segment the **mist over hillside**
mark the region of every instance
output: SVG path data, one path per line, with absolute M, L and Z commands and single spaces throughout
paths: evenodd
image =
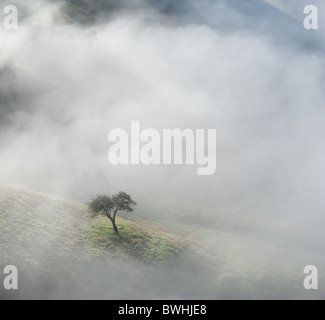
M 106 217 L 93 218 L 87 207 L 76 202 L 22 189 L 4 186 L 0 186 L 0 268 L 13 263 L 19 270 L 19 291 L 7 291 L 0 288 L 0 299 L 135 299 L 252 299 L 285 299 L 289 298 L 320 299 L 324 297 L 324 290 L 309 292 L 299 285 L 301 275 L 298 266 L 302 268 L 306 257 L 299 251 L 280 247 L 274 243 L 269 243 L 253 235 L 253 230 L 264 230 L 276 229 L 281 235 L 281 226 L 262 225 L 260 221 L 237 219 L 228 216 L 214 215 L 219 221 L 218 226 L 206 226 L 187 217 L 171 224 L 169 228 L 139 218 L 139 213 L 120 215 L 117 221 L 120 232 L 117 237 Z M 308 254 L 320 266 L 324 266 L 320 254 L 313 252 Z M 190 213 L 189 205 L 179 204 L 186 214 Z M 167 205 L 163 212 L 168 213 Z
M 209 235 L 208 243 L 217 245 L 220 237 L 230 245 L 234 240 L 228 233 L 267 245 L 299 256 L 299 264 L 292 263 L 283 277 L 293 272 L 302 286 L 304 265 L 324 263 L 322 250 L 324 219 L 324 135 L 324 27 L 324 5 L 318 0 L 313 1 L 319 8 L 319 30 L 304 30 L 303 23 L 305 2 L 248 0 L 163 1 L 144 0 L 128 1 L 103 0 L 29 1 L 0 1 L 0 8 L 6 4 L 16 5 L 19 11 L 19 29 L 14 31 L 0 29 L 0 183 L 24 188 L 84 203 L 96 195 L 124 190 L 132 194 L 139 204 L 137 216 L 173 228 L 191 231 L 201 228 Z M 142 129 L 217 129 L 217 162 L 215 175 L 198 177 L 195 166 L 187 165 L 111 165 L 107 158 L 110 143 L 106 140 L 111 129 L 120 128 L 130 132 L 130 122 L 138 120 Z M 263 257 L 263 249 L 254 251 L 259 258 Z M 207 297 L 216 298 L 217 294 L 213 289 Z M 241 297 L 240 289 L 234 296 Z M 272 253 L 266 255 L 271 260 Z

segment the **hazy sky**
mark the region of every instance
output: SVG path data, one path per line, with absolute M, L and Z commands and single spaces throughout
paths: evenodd
M 162 13 L 140 1 L 103 19 L 103 13 L 96 26 L 83 26 L 58 24 L 57 5 L 46 1 L 33 1 L 33 6 L 14 1 L 21 11 L 28 10 L 17 31 L 1 30 L 0 67 L 0 89 L 3 100 L 0 108 L 6 108 L 1 125 L 0 175 L 1 183 L 20 186 L 82 200 L 100 192 L 115 192 L 121 189 L 142 197 L 152 195 L 195 202 L 220 210 L 242 213 L 262 213 L 279 216 L 283 214 L 300 219 L 309 216 L 320 217 L 324 210 L 323 191 L 325 186 L 323 137 L 324 133 L 324 56 L 321 23 L 318 31 L 305 31 L 302 20 L 294 12 L 303 12 L 304 1 L 298 4 L 288 1 L 284 11 L 292 14 L 294 18 L 262 1 L 193 1 L 158 9 L 169 9 Z M 111 166 L 107 160 L 109 130 L 116 128 L 129 129 L 131 120 L 139 120 L 141 128 L 170 129 L 176 128 L 217 129 L 217 170 L 213 176 L 199 178 L 196 174 L 196 166 Z M 96 40 L 89 36 L 91 31 L 97 31 Z M 320 9 L 320 22 L 324 15 Z

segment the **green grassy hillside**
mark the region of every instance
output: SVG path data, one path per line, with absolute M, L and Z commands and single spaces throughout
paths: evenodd
M 116 220 L 121 233 L 117 236 L 113 231 L 110 221 L 104 217 L 93 217 L 86 206 L 78 203 L 24 190 L 0 186 L 0 253 L 2 261 L 23 260 L 38 264 L 37 258 L 53 260 L 73 256 L 73 252 L 83 251 L 82 258 L 86 259 L 93 255 L 98 256 L 103 255 L 122 256 L 131 256 L 143 262 L 155 264 L 168 261 L 182 252 L 187 244 L 177 235 L 158 225 L 141 220 L 133 221 L 121 217 Z

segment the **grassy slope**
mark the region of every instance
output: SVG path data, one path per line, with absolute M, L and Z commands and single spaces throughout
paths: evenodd
M 92 218 L 91 214 L 84 205 L 71 201 L 18 189 L 0 186 L 0 254 L 3 260 L 17 259 L 23 262 L 26 258 L 30 262 L 37 264 L 39 259 L 48 259 L 53 260 L 63 258 L 76 252 L 76 258 L 86 259 L 93 255 L 98 256 L 108 254 L 115 256 L 130 256 L 145 262 L 156 264 L 177 255 L 184 249 L 185 245 L 181 238 L 158 225 L 140 220 L 138 222 L 130 221 L 124 218 L 118 218 L 117 223 L 120 229 L 120 234 L 116 236 L 107 218 L 103 217 Z M 79 251 L 83 252 L 81 257 Z
M 19 189 L 0 186 L 0 267 L 9 264 L 15 264 L 22 270 L 39 270 L 49 275 L 67 274 L 67 282 L 74 278 L 84 281 L 84 273 L 78 274 L 76 270 L 84 268 L 87 273 L 94 268 L 93 261 L 103 261 L 103 268 L 120 270 L 122 280 L 127 274 L 133 280 L 128 285 L 138 280 L 135 291 L 121 287 L 121 280 L 104 285 L 115 289 L 101 293 L 94 292 L 95 298 L 125 298 L 125 292 L 129 290 L 131 299 L 139 286 L 143 286 L 142 294 L 146 293 L 150 297 L 152 293 L 146 289 L 151 286 L 162 291 L 157 298 L 165 298 L 173 284 L 182 287 L 175 297 L 195 298 L 199 293 L 204 298 L 270 298 L 305 297 L 306 292 L 302 288 L 303 275 L 302 271 L 304 266 L 310 263 L 305 258 L 238 232 L 238 225 L 233 229 L 217 230 L 196 225 L 176 223 L 169 229 L 148 221 L 123 215 L 118 217 L 117 225 L 120 229 L 120 235 L 115 235 L 109 221 L 104 217 L 92 218 L 86 207 L 81 204 Z M 142 264 L 141 271 L 135 269 L 130 261 Z M 97 278 L 100 271 L 94 271 Z
M 120 256 L 127 255 L 147 263 L 154 264 L 165 262 L 181 253 L 186 248 L 186 243 L 176 234 L 171 233 L 166 229 L 162 227 L 142 220 L 132 221 L 125 218 L 118 218 L 119 235 L 116 235 L 112 230 L 111 222 L 106 217 L 97 217 L 83 226 L 82 230 L 82 240 L 93 254 L 98 255 L 104 254 L 108 251 L 114 256 Z
M 137 215 L 150 220 L 155 212 L 155 219 L 177 233 L 183 233 L 183 238 L 190 238 L 193 251 L 200 254 L 199 259 L 207 264 L 212 275 L 211 279 L 215 284 L 218 297 L 235 297 L 286 298 L 290 297 L 303 298 L 325 298 L 324 287 L 317 292 L 306 292 L 302 285 L 304 277 L 303 270 L 306 265 L 313 264 L 318 267 L 320 279 L 324 279 L 325 266 L 322 245 L 319 235 L 319 230 L 315 233 L 307 227 L 303 230 L 295 226 L 273 220 L 259 219 L 252 217 L 220 213 L 184 202 L 176 201 L 168 201 L 160 203 L 142 205 Z M 312 246 L 304 245 L 304 241 L 311 241 Z M 310 231 L 306 234 L 306 228 Z

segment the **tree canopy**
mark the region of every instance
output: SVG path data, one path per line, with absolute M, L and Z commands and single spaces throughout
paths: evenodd
M 118 229 L 116 225 L 116 215 L 118 211 L 123 211 L 132 212 L 137 204 L 130 195 L 122 191 L 111 196 L 109 195 L 98 195 L 95 199 L 88 201 L 88 207 L 92 210 L 94 214 L 101 214 L 106 216 L 112 223 L 115 232 L 118 233 Z

